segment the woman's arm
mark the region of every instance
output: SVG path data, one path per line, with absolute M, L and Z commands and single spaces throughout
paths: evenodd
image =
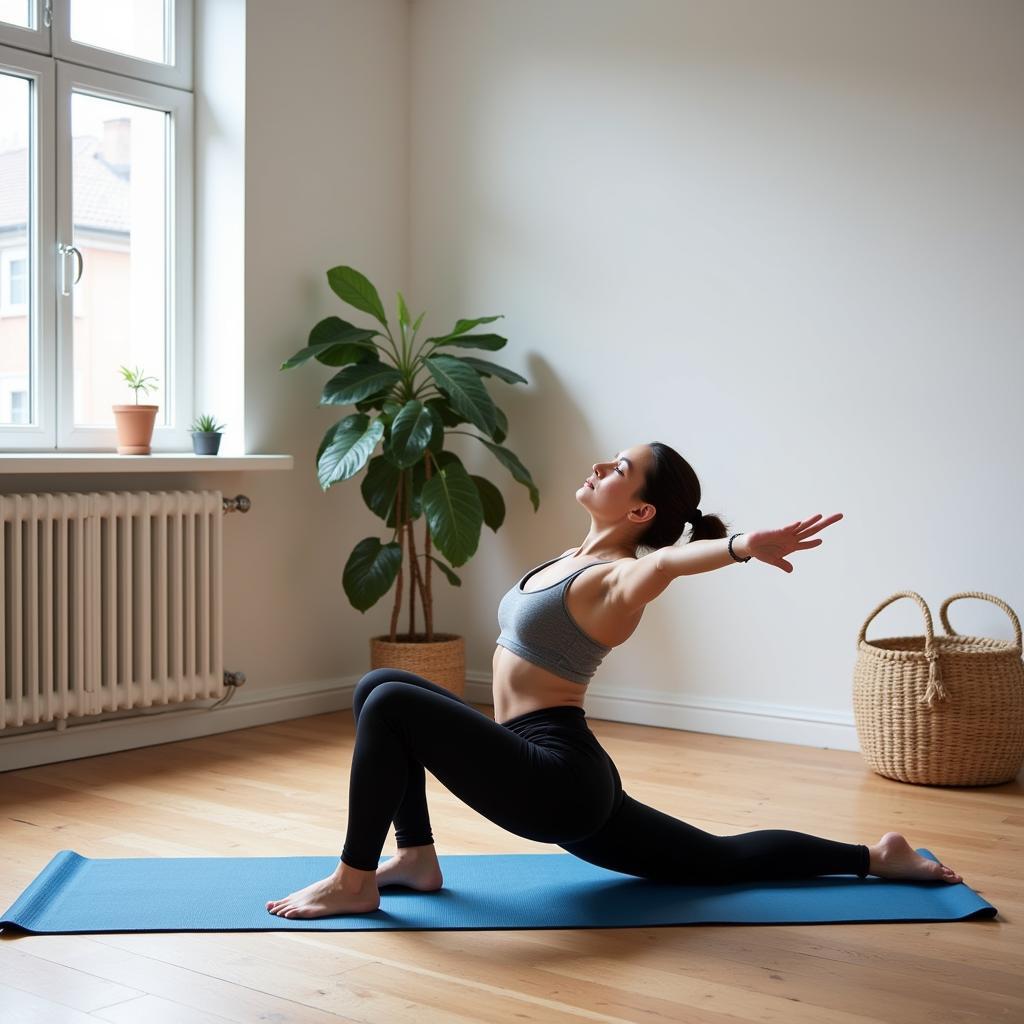
M 615 564 L 608 578 L 610 600 L 629 614 L 636 614 L 664 591 L 672 580 L 680 576 L 697 574 L 737 563 L 729 553 L 728 539 L 692 541 L 680 547 L 664 547 L 633 561 L 624 559 Z M 788 572 L 793 572 L 793 565 L 784 557 L 795 551 L 810 549 L 823 543 L 820 539 L 808 540 L 814 534 L 844 517 L 840 512 L 822 521 L 820 514 L 803 521 L 798 521 L 780 529 L 759 531 L 738 536 L 733 542 L 733 551 L 739 559 L 751 556 Z
M 729 539 L 720 540 L 699 540 L 690 542 L 680 547 L 671 547 L 660 549 L 656 552 L 659 570 L 665 572 L 670 578 L 701 573 L 721 568 L 727 565 L 738 564 L 729 553 Z M 737 558 L 745 559 L 751 554 L 748 535 L 744 534 L 733 540 L 733 551 Z
M 633 561 L 624 559 L 614 565 L 608 577 L 609 601 L 627 615 L 635 615 L 663 592 L 674 579 L 680 576 L 704 572 L 731 564 L 737 564 L 728 552 L 728 539 L 692 541 L 680 547 L 667 547 L 656 550 Z M 746 558 L 749 553 L 744 535 L 733 541 L 733 550 L 739 558 Z

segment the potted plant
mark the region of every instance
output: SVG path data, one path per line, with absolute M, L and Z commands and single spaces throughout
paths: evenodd
M 328 285 L 343 302 L 373 317 L 382 327 L 361 328 L 332 315 L 313 326 L 306 346 L 281 365 L 285 370 L 313 360 L 338 371 L 324 384 L 319 404 L 331 406 L 355 405 L 356 411 L 327 429 L 316 453 L 317 474 L 323 491 L 367 468 L 360 485 L 365 505 L 393 531 L 386 541 L 370 535 L 357 543 L 343 569 L 342 586 L 351 604 L 363 613 L 395 586 L 389 635 L 371 638 L 371 667 L 400 667 L 419 673 L 462 696 L 464 685 L 464 637 L 434 630 L 432 599 L 432 566 L 436 566 L 451 585 L 462 585 L 452 567 L 463 566 L 476 551 L 484 522 L 496 533 L 506 517 L 503 497 L 492 481 L 468 472 L 458 455 L 444 448 L 446 432 L 477 438 L 528 492 L 535 512 L 539 506 L 539 492 L 525 466 L 504 446 L 508 420 L 487 391 L 484 379 L 494 377 L 507 383 L 527 382 L 521 375 L 485 359 L 452 353 L 468 349 L 498 350 L 507 339 L 494 333 L 470 333 L 474 327 L 495 321 L 500 316 L 460 319 L 447 334 L 416 341 L 424 312 L 413 323 L 401 292 L 397 293 L 397 332 L 391 331 L 377 290 L 365 276 L 347 265 L 327 270 Z M 397 633 L 405 574 L 409 579 L 408 625 L 404 634 Z M 423 519 L 422 547 L 417 545 L 414 524 Z M 417 603 L 423 610 L 424 630 L 416 632 Z M 464 423 L 479 432 L 453 429 Z
M 208 414 L 203 414 L 195 418 L 190 428 L 194 453 L 198 455 L 217 455 L 219 448 L 223 430 L 225 425 L 216 423 L 214 417 Z
M 158 406 L 151 404 L 139 404 L 139 391 L 153 391 L 157 389 L 157 378 L 145 376 L 142 370 L 138 367 L 133 371 L 122 365 L 120 371 L 129 388 L 135 392 L 135 405 L 113 405 L 118 438 L 117 454 L 146 455 L 151 454 L 151 442 Z

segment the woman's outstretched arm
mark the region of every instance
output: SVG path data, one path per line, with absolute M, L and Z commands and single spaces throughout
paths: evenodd
M 632 562 L 628 560 L 616 565 L 609 579 L 611 598 L 627 612 L 636 613 L 662 593 L 672 580 L 680 576 L 701 573 L 738 563 L 729 553 L 729 539 L 694 541 L 684 545 L 661 548 Z M 798 521 L 779 529 L 758 531 L 736 537 L 733 543 L 733 551 L 738 558 L 752 557 L 778 567 L 786 572 L 793 572 L 793 565 L 784 557 L 796 551 L 810 549 L 821 544 L 821 539 L 809 540 L 812 535 L 844 517 L 839 513 L 823 520 L 820 514 L 803 521 Z

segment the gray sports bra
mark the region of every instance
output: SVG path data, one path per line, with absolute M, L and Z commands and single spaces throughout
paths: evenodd
M 570 681 L 586 685 L 611 647 L 599 643 L 586 634 L 573 619 L 566 605 L 565 597 L 570 582 L 590 565 L 581 567 L 560 581 L 529 593 L 521 589 L 526 580 L 536 572 L 567 556 L 563 555 L 545 562 L 528 573 L 502 597 L 498 607 L 498 621 L 501 632 L 496 642 L 521 657 Z M 603 564 L 610 560 L 590 564 Z

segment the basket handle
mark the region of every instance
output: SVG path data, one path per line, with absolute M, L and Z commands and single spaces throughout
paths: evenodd
M 947 635 L 959 635 L 951 626 L 947 614 L 947 610 L 951 603 L 961 598 L 975 598 L 989 601 L 995 604 L 1003 610 L 1011 620 L 1015 631 L 1016 645 L 1019 650 L 1022 646 L 1022 632 L 1020 620 L 1014 611 L 1003 601 L 998 597 L 981 592 L 973 591 L 969 592 L 961 592 L 948 597 L 943 603 L 940 610 L 940 616 Z
M 906 597 L 915 600 L 923 612 L 926 627 L 925 646 L 925 655 L 929 663 L 929 676 L 925 694 L 917 701 L 932 707 L 935 700 L 947 700 L 948 694 L 942 682 L 939 664 L 939 656 L 935 641 L 931 613 L 924 599 L 914 591 L 902 591 L 894 594 L 880 603 L 867 617 L 858 634 L 858 648 L 865 640 L 868 627 L 873 619 L 885 608 L 898 599 Z

